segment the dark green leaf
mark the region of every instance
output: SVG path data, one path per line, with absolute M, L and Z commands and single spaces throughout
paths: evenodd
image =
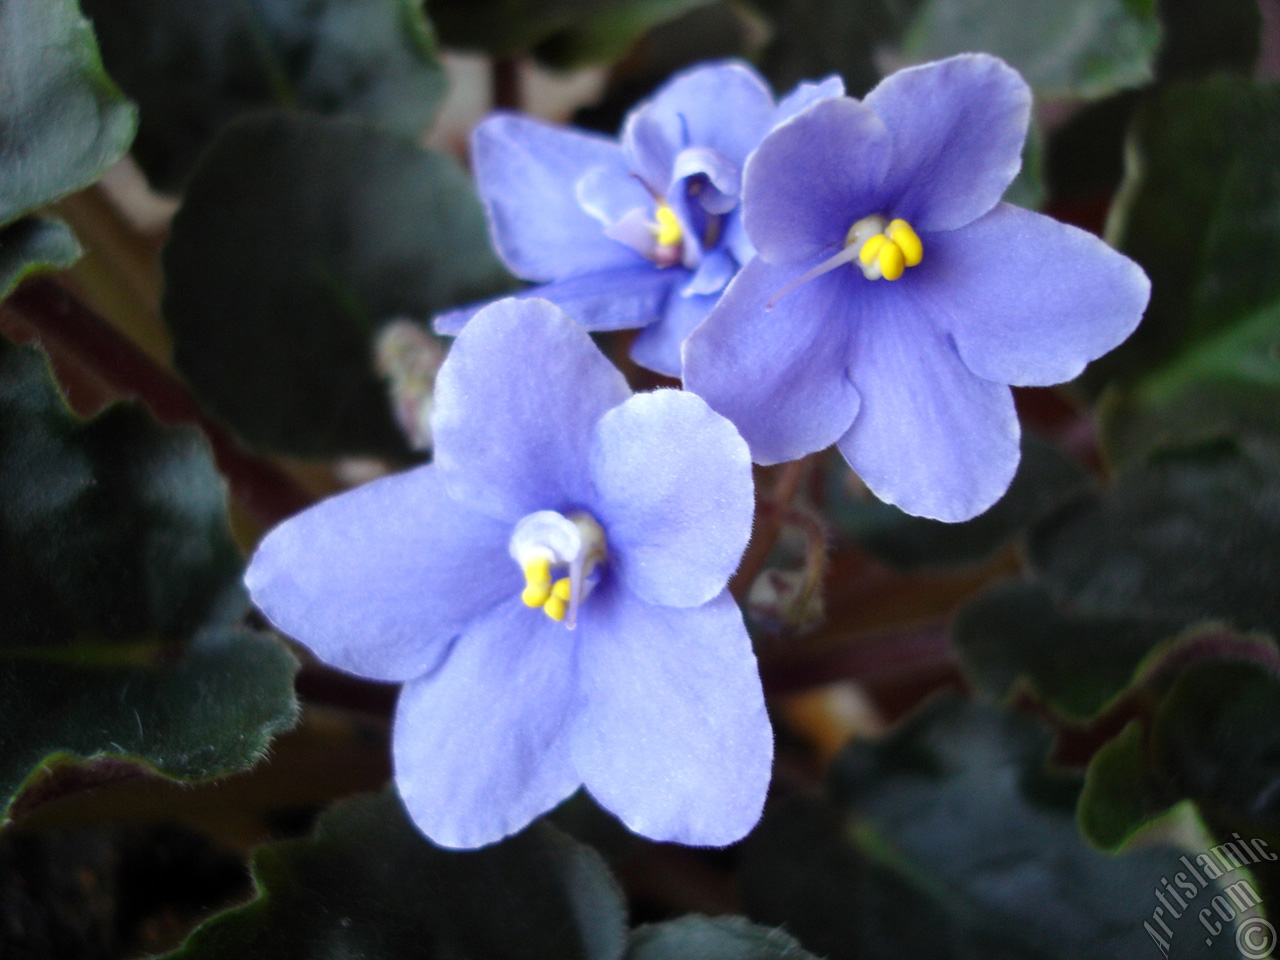
M 953 636 L 967 676 L 988 695 L 1002 700 L 1010 698 L 1022 681 L 1063 716 L 1077 721 L 1092 717 L 1129 686 L 1136 670 L 1159 642 L 1176 634 L 1184 624 L 1175 620 L 1130 616 L 1082 615 L 1061 609 L 1042 583 L 1015 582 L 1000 585 L 964 607 L 952 626 Z
M 428 10 L 446 46 L 483 50 L 499 56 L 519 55 L 550 41 L 550 49 L 542 50 L 560 65 L 609 60 L 621 54 L 645 30 L 711 0 L 430 0 Z
M 739 917 L 710 918 L 695 916 L 689 916 L 669 922 L 644 926 L 633 931 L 625 960 L 779 960 L 817 960 L 791 937 L 779 930 L 756 926 Z
M 1217 0 L 1207 4 L 1201 0 L 1156 0 L 1163 31 L 1163 37 L 1156 63 L 1156 73 L 1162 79 L 1184 78 L 1224 70 L 1233 70 L 1250 75 L 1260 52 L 1262 20 L 1258 0 Z
M 1200 83 L 1175 85 L 1148 98 L 1135 119 L 1127 177 L 1113 213 L 1113 237 L 1118 247 L 1143 265 L 1153 282 L 1152 301 L 1142 324 L 1126 344 L 1093 365 L 1085 374 L 1083 385 L 1095 394 L 1111 383 L 1104 435 L 1119 444 L 1108 449 L 1115 460 L 1138 460 L 1150 447 L 1149 442 L 1131 450 L 1123 441 L 1146 436 L 1123 420 L 1156 421 L 1169 433 L 1177 433 L 1177 418 L 1161 413 L 1165 406 L 1189 408 L 1191 392 L 1213 390 L 1219 398 L 1236 397 L 1245 406 L 1280 402 L 1280 274 L 1272 268 L 1280 254 L 1280 89 L 1222 75 Z M 1232 401 L 1192 427 L 1203 432 L 1208 420 L 1232 426 Z
M 788 91 L 801 81 L 821 79 L 835 72 L 842 76 L 851 95 L 861 96 L 881 78 L 874 57 L 883 46 L 896 44 L 922 0 L 752 0 L 773 27 L 772 37 L 760 56 L 760 66 L 777 91 Z
M 28 275 L 41 270 L 67 268 L 80 257 L 81 249 L 72 231 L 63 222 L 37 217 L 28 217 L 0 228 L 0 299 L 4 298 Z
M 912 62 L 924 62 L 967 51 L 984 51 L 1000 56 L 1021 72 L 1039 95 L 1097 98 L 1121 89 L 1140 85 L 1152 78 L 1152 64 L 1159 41 L 1159 29 L 1152 0 L 1076 0 L 1067 4 L 1056 0 L 924 0 L 903 40 L 903 51 Z
M 839 810 L 834 832 L 783 824 L 790 843 L 771 842 L 771 858 L 749 862 L 742 885 L 750 913 L 759 920 L 784 924 L 808 947 L 828 954 L 832 960 L 902 957 L 1102 960 L 1144 956 L 1156 949 L 1143 924 L 1158 904 L 1151 892 L 1178 868 L 1178 852 L 1155 845 L 1116 857 L 1097 852 L 1079 836 L 1073 812 L 1079 781 L 1043 771 L 1049 735 L 1033 724 L 988 706 L 944 699 L 928 706 L 881 744 L 852 744 L 832 764 L 831 791 Z M 1173 925 L 1171 957 L 1237 957 L 1229 934 L 1208 944 L 1192 911 Z M 897 877 L 897 888 L 877 882 L 874 897 L 861 898 L 870 871 Z M 766 843 L 775 826 L 768 821 L 756 832 Z M 811 893 L 808 904 L 799 903 L 800 890 Z M 798 905 L 795 916 L 783 911 Z
M 1082 833 L 1094 843 L 1106 850 L 1118 850 L 1140 828 L 1168 810 L 1179 799 L 1167 793 L 1164 785 L 1146 769 L 1143 725 L 1135 721 L 1127 725 L 1122 732 L 1099 749 L 1090 762 L 1079 806 L 1079 816 Z
M 273 737 L 294 724 L 297 708 L 292 686 L 298 663 L 278 640 L 241 630 L 218 628 L 199 635 L 192 644 L 176 656 L 151 649 L 119 650 L 95 660 L 95 655 L 39 657 L 28 651 L 0 649 L 0 710 L 7 719 L 0 745 L 0 802 L 5 812 L 22 785 L 38 793 L 45 773 L 33 770 L 73 758 L 108 764 L 142 764 L 172 778 L 192 780 L 222 776 L 250 766 L 261 757 Z
M 638 39 L 654 28 L 711 3 L 716 0 L 629 0 L 629 2 L 605 5 L 601 11 L 576 22 L 572 26 L 554 33 L 538 44 L 535 52 L 540 60 L 557 69 L 569 69 L 596 63 L 607 63 L 622 57 Z
M 541 822 L 496 845 L 476 851 L 450 851 L 433 846 L 414 829 L 393 794 L 342 801 L 321 818 L 314 839 L 290 841 L 263 847 L 252 862 L 259 895 L 254 902 L 214 918 L 194 933 L 172 960 L 328 960 L 335 957 L 359 957 L 380 960 L 430 956 L 455 960 L 618 960 L 626 947 L 625 905 L 605 865 L 597 853 Z
M 1149 693 L 1154 701 L 1146 713 L 1100 751 L 1092 761 L 1080 806 L 1081 825 L 1094 841 L 1111 850 L 1126 842 L 1139 828 L 1180 801 L 1192 800 L 1219 841 L 1263 838 L 1275 850 L 1280 844 L 1280 730 L 1274 720 L 1280 711 L 1280 689 L 1274 648 L 1270 648 L 1269 663 L 1258 657 L 1208 660 L 1192 663 Z M 1275 892 L 1280 877 L 1271 857 L 1246 857 L 1258 882 Z
M 1261 629 L 1280 634 L 1280 556 L 1280 471 L 1272 451 L 1260 444 L 1243 447 L 1225 443 L 1169 454 L 1126 476 L 1106 495 L 1079 501 L 1036 528 L 1030 540 L 1030 557 L 1052 591 L 1061 596 L 1067 608 L 1077 614 L 1190 622 L 1215 618 L 1243 630 Z
M 247 604 L 239 579 L 241 564 L 226 515 L 225 487 L 199 434 L 185 428 L 161 428 L 139 404 L 117 404 L 92 420 L 80 421 L 67 408 L 54 385 L 47 361 L 37 349 L 0 343 L 0 605 L 6 613 L 0 643 L 0 710 L 7 719 L 0 743 L 0 805 L 6 810 L 25 780 L 38 792 L 44 781 L 31 772 L 47 762 L 76 757 L 114 768 L 140 764 L 186 780 L 221 775 L 254 763 L 274 734 L 292 723 L 296 709 L 291 683 L 297 663 L 278 641 L 233 628 Z
M 427 128 L 442 98 L 445 84 L 430 28 L 416 0 L 83 0 L 86 13 L 92 18 L 110 73 L 141 108 L 141 124 L 133 151 L 155 186 L 175 190 L 185 179 L 200 152 L 222 127 L 243 112 L 272 106 L 300 107 L 326 114 L 351 113 L 412 136 Z
M 0 226 L 93 182 L 127 151 L 136 127 L 136 113 L 104 73 L 91 27 L 81 16 L 74 0 L 0 0 Z
M 1089 490 L 1091 485 L 1087 472 L 1055 446 L 1030 434 L 1024 434 L 1021 463 L 1010 489 L 995 506 L 977 518 L 961 523 L 945 523 L 907 515 L 897 508 L 868 498 L 852 499 L 847 488 L 852 476 L 842 458 L 834 456 L 830 459 L 828 513 L 844 533 L 854 537 L 878 557 L 902 569 L 968 563 L 989 557 L 1025 528 L 1070 499 Z
M 164 311 L 174 335 L 176 362 L 207 404 L 252 445 L 301 456 L 349 454 L 405 455 L 405 442 L 393 422 L 385 388 L 373 370 L 373 340 L 380 325 L 399 315 L 424 320 L 444 308 L 508 290 L 510 279 L 491 252 L 485 221 L 472 185 L 452 160 L 353 121 L 276 113 L 237 121 L 215 142 L 194 175 L 164 254 L 166 285 Z
M 173 642 L 212 621 L 230 622 L 246 608 L 239 577 L 241 562 L 226 516 L 225 487 L 198 432 L 183 428 L 161 428 L 139 404 L 117 404 L 93 420 L 81 421 L 68 410 L 52 380 L 47 362 L 38 350 L 0 343 L 0 604 L 6 612 L 0 648 L 32 648 L 97 643 Z

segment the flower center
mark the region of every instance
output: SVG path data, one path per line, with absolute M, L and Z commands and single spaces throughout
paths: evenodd
M 655 208 L 654 217 L 656 222 L 650 225 L 654 238 L 654 246 L 650 255 L 653 262 L 660 267 L 667 267 L 681 262 L 683 255 L 683 229 L 675 213 L 665 201 L 660 201 Z
M 846 249 L 853 247 L 857 249 L 857 262 L 867 278 L 873 280 L 883 278 L 891 281 L 899 279 L 907 267 L 914 267 L 923 260 L 923 245 L 915 231 L 905 220 L 897 219 L 886 222 L 885 218 L 873 215 L 858 221 L 848 231 L 844 245 Z
M 907 267 L 917 266 L 923 260 L 923 244 L 913 228 L 904 219 L 887 220 L 884 216 L 872 215 L 856 221 L 850 228 L 840 251 L 823 261 L 773 294 L 765 306 L 769 310 L 785 295 L 816 278 L 846 263 L 856 262 L 866 278 L 872 280 L 884 278 L 891 281 L 899 279 Z
M 576 625 L 577 609 L 599 582 L 601 565 L 607 557 L 606 541 L 602 528 L 588 513 L 578 511 L 565 515 L 547 510 L 528 514 L 515 525 L 509 545 L 509 551 L 524 573 L 525 585 L 520 597 L 527 606 L 541 609 L 547 616 L 572 630 Z

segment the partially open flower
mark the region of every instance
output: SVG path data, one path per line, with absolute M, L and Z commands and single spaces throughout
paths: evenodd
M 263 540 L 245 577 L 255 601 L 274 624 L 336 667 L 373 679 L 405 681 L 394 725 L 395 779 L 407 808 L 424 833 L 446 847 L 476 847 L 512 834 L 583 786 L 631 828 L 652 838 L 702 845 L 724 845 L 742 837 L 759 818 L 770 774 L 772 741 L 754 656 L 738 607 L 725 589 L 751 531 L 753 496 L 748 448 L 731 424 L 692 394 L 668 389 L 635 396 L 580 326 L 546 301 L 510 299 L 481 311 L 456 341 L 436 380 L 435 462 L 332 498 L 280 525 Z
M 633 360 L 660 373 L 679 376 L 683 338 L 703 319 L 735 272 L 755 254 L 741 224 L 738 207 L 743 163 L 769 130 L 816 100 L 844 93 L 839 77 L 801 86 L 777 106 L 765 82 L 744 63 L 724 63 L 696 68 L 677 76 L 627 116 L 620 143 L 594 135 L 553 127 L 522 116 L 498 114 L 482 123 L 473 135 L 473 161 L 497 252 L 516 276 L 542 284 L 529 293 L 558 303 L 591 331 L 644 327 L 632 348 Z M 455 334 L 476 310 L 472 307 L 437 317 L 436 330 Z

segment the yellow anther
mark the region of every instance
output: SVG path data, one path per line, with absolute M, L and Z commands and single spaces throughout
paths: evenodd
M 566 577 L 560 579 L 555 582 L 551 590 L 551 596 L 558 598 L 566 603 L 570 600 L 572 587 L 570 579 Z
M 866 240 L 859 253 L 859 260 L 865 266 L 869 266 L 874 263 L 882 248 L 887 242 L 887 238 L 882 234 L 877 233 Z
M 880 271 L 884 279 L 892 281 L 899 279 L 903 274 L 906 265 L 903 251 L 895 242 L 887 241 L 879 247 L 877 260 Z
M 531 558 L 524 566 L 526 585 L 521 595 L 522 601 L 529 607 L 542 607 L 551 595 L 552 589 L 549 558 L 542 556 Z
M 905 266 L 912 267 L 917 265 L 922 261 L 923 253 L 923 246 L 919 237 L 911 226 L 905 221 L 901 219 L 895 219 L 888 224 L 886 231 L 889 237 L 900 250 L 903 255 Z M 884 271 L 887 278 L 889 271 Z
M 674 212 L 667 203 L 663 202 L 656 207 L 655 216 L 658 227 L 656 238 L 657 245 L 661 247 L 675 247 L 681 243 L 683 234 L 682 228 L 679 221 Z
M 542 607 L 544 613 L 553 620 L 557 622 L 563 622 L 567 614 L 567 603 L 558 596 L 552 595 L 545 602 Z

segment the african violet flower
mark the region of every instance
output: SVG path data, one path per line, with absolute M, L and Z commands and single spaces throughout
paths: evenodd
M 770 773 L 772 739 L 754 656 L 738 608 L 724 587 L 750 535 L 753 499 L 748 449 L 731 424 L 690 393 L 670 390 L 634 395 L 580 326 L 547 301 L 507 299 L 482 310 L 459 337 L 438 375 L 433 422 L 435 462 L 334 497 L 283 523 L 262 542 L 245 577 L 254 600 L 272 622 L 333 666 L 376 680 L 403 681 L 394 727 L 395 779 L 408 811 L 425 834 L 446 847 L 476 847 L 512 834 L 583 786 L 638 834 L 697 845 L 724 845 L 743 836 L 759 817 Z
M 529 293 L 556 302 L 592 331 L 644 327 L 631 353 L 637 363 L 671 376 L 680 375 L 680 347 L 686 335 L 704 318 L 734 273 L 755 254 L 742 229 L 738 208 L 742 166 L 769 129 L 819 99 L 844 93 L 839 77 L 801 86 L 777 107 L 765 82 L 744 63 L 704 66 L 679 75 L 627 116 L 620 141 L 555 127 L 521 116 L 498 114 L 477 126 L 471 146 L 475 172 L 497 252 L 516 276 L 542 284 Z M 455 334 L 475 312 L 473 307 L 437 317 L 437 332 Z
M 1019 429 L 1009 385 L 1047 385 L 1074 378 L 1086 363 L 1121 343 L 1141 320 L 1150 284 L 1138 266 L 1086 232 L 999 201 L 1018 171 L 1032 103 L 1029 88 L 1015 71 L 990 55 L 964 55 L 893 74 L 861 101 L 841 97 L 816 103 L 769 134 L 746 164 L 743 192 L 744 228 L 760 255 L 740 272 L 714 310 L 685 343 L 684 384 L 737 424 L 759 464 L 791 460 L 835 443 L 873 493 L 909 512 L 952 522 L 972 517 L 998 500 L 1012 479 L 1019 459 Z

